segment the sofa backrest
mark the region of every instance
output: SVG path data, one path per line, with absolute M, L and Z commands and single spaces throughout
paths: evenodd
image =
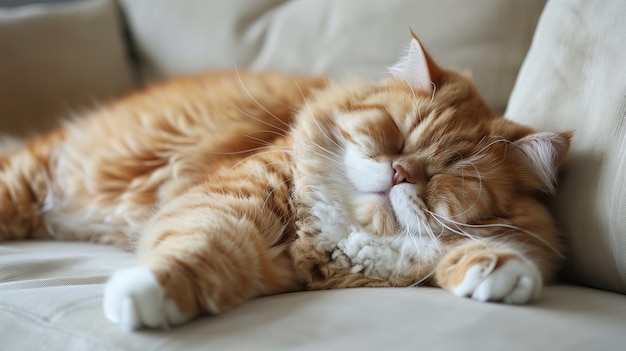
M 396 0 L 390 1 L 368 0 L 264 0 L 192 1 L 150 0 L 120 0 L 136 50 L 143 79 L 150 81 L 178 74 L 217 68 L 227 69 L 242 68 L 329 75 L 334 77 L 359 76 L 378 80 L 386 74 L 386 67 L 393 64 L 410 42 L 409 26 L 415 31 L 432 54 L 442 65 L 470 71 L 488 103 L 499 112 L 503 111 L 521 64 L 530 44 L 536 23 L 546 0 Z
M 569 161 L 555 204 L 557 214 L 566 234 L 570 249 L 568 271 L 577 282 L 602 289 L 626 293 L 626 20 L 626 1 L 551 0 L 546 6 L 539 23 L 534 40 L 513 91 L 506 114 L 508 118 L 543 129 L 556 130 L 575 130 Z
M 21 136 L 54 127 L 60 116 L 66 116 L 87 107 L 92 107 L 98 102 L 127 92 L 135 87 L 132 67 L 127 56 L 123 35 L 121 17 L 114 1 L 106 0 L 90 0 L 51 4 L 37 4 L 14 7 L 4 7 L 0 2 L 0 132 Z
M 545 0 L 417 0 L 341 0 L 232 0 L 226 1 L 116 0 L 83 0 L 52 4 L 40 4 L 0 9 L 0 132 L 18 134 L 50 128 L 58 118 L 133 89 L 137 80 L 148 83 L 175 75 L 214 69 L 249 69 L 331 75 L 335 77 L 356 76 L 378 79 L 386 75 L 386 70 L 405 49 L 410 39 L 409 27 L 413 28 L 441 65 L 469 71 L 489 104 L 498 111 L 503 111 L 516 76 L 532 38 L 532 34 Z M 130 46 L 125 39 L 122 18 L 129 32 Z
M 57 120 L 137 87 L 138 81 L 148 83 L 175 75 L 214 69 L 235 69 L 274 70 L 341 77 L 357 75 L 377 80 L 386 74 L 386 66 L 392 65 L 408 44 L 410 26 L 442 65 L 469 71 L 489 104 L 502 113 L 532 36 L 535 26 L 545 0 L 397 0 L 389 1 L 367 0 L 232 0 L 226 1 L 116 0 L 83 0 L 7 8 L 0 6 L 0 132 L 22 135 L 52 127 Z M 125 41 L 123 19 L 127 27 L 132 44 Z

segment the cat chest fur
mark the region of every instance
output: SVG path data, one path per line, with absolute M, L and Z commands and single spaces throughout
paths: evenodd
M 300 257 L 296 258 L 296 266 L 298 270 L 298 261 L 303 259 L 312 261 L 304 266 L 322 271 L 325 275 L 324 280 L 329 281 L 328 275 L 355 275 L 376 285 L 391 286 L 407 286 L 423 282 L 431 275 L 437 261 L 441 254 L 439 245 L 429 237 L 401 233 L 391 236 L 378 236 L 349 221 L 352 216 L 342 202 L 325 198 L 323 192 L 314 192 L 317 199 L 306 210 L 300 209 L 299 213 L 306 213 L 307 219 L 300 218 L 298 226 L 298 247 L 306 247 L 309 253 L 300 252 Z M 304 241 L 309 245 L 301 245 Z

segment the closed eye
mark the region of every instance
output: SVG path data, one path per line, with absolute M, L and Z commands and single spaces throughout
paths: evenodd
M 443 165 L 446 167 L 449 167 L 463 160 L 464 158 L 462 154 L 458 152 L 457 152 L 454 154 L 445 161 Z
M 401 144 L 396 154 L 399 155 L 403 154 L 405 150 L 404 151 L 405 147 L 405 140 L 403 139 Z

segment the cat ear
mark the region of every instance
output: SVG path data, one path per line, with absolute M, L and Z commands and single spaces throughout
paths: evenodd
M 412 38 L 407 53 L 395 64 L 390 69 L 392 75 L 404 81 L 413 87 L 427 92 L 432 93 L 441 74 L 441 70 L 423 48 L 419 40 L 411 29 Z
M 551 133 L 553 132 L 543 132 L 530 135 L 515 142 L 515 143 L 527 158 L 545 189 L 549 193 L 554 193 L 555 189 L 558 170 L 564 160 L 569 149 L 573 132 Z

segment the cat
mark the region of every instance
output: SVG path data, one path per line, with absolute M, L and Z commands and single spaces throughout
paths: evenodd
M 558 171 L 569 149 L 572 132 L 539 132 L 495 115 L 485 104 L 469 77 L 438 66 L 413 34 L 407 53 L 391 68 L 389 75 L 377 83 L 359 79 L 334 81 L 321 77 L 245 72 L 215 72 L 175 79 L 133 94 L 85 114 L 44 135 L 38 136 L 0 161 L 0 240 L 36 238 L 76 239 L 114 245 L 137 251 L 137 265 L 114 273 L 104 288 L 103 309 L 107 318 L 124 329 L 165 328 L 182 324 L 202 314 L 218 314 L 257 296 L 312 289 L 432 285 L 475 300 L 522 304 L 537 300 L 544 282 L 552 279 L 564 255 L 564 247 L 544 200 L 555 191 Z

